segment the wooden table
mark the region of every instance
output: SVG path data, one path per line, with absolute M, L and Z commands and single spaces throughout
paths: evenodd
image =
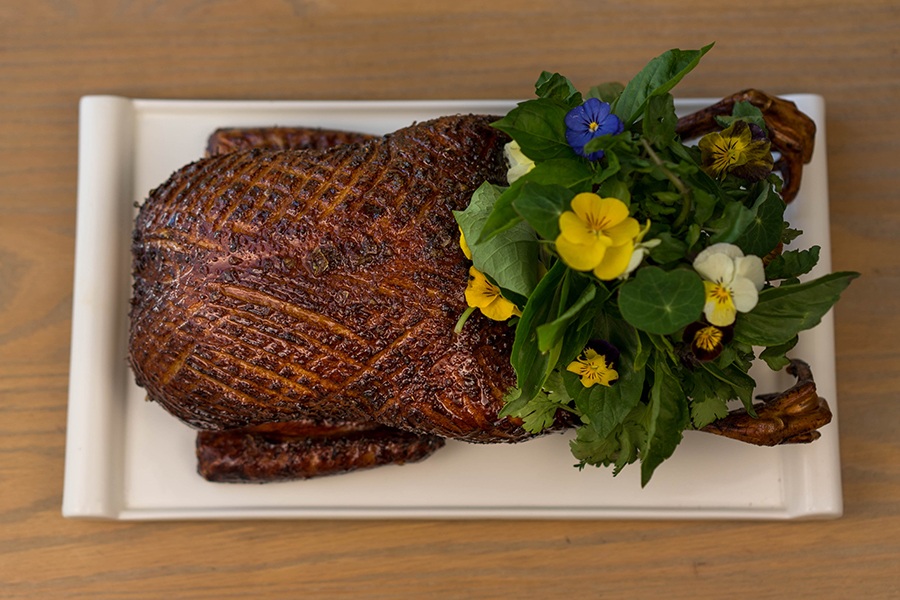
M 3 1 L 0 11 L 0 598 L 289 597 L 605 597 L 900 598 L 900 447 L 896 431 L 900 416 L 900 198 L 900 7 L 895 0 L 807 0 L 785 10 L 781 1 L 763 0 L 750 9 L 743 4 L 690 0 L 674 3 L 645 0 L 623 3 L 457 0 L 440 9 L 427 2 L 292 0 L 208 1 L 70 0 Z M 751 86 L 775 93 L 812 92 L 826 97 L 833 267 L 863 272 L 835 311 L 845 516 L 837 520 L 805 522 L 611 521 L 333 521 L 119 522 L 71 520 L 61 518 L 76 210 L 78 97 L 89 93 L 166 98 L 346 99 L 526 98 L 540 69 L 563 71 L 580 86 L 629 78 L 648 58 L 671 47 L 694 48 L 713 40 L 718 45 L 677 91 L 680 96 L 718 97 Z

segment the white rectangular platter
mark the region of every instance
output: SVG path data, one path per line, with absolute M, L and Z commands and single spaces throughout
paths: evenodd
M 126 364 L 127 321 L 130 289 L 130 236 L 136 206 L 177 168 L 202 156 L 208 135 L 218 127 L 297 125 L 383 133 L 440 115 L 460 113 L 503 114 L 516 104 L 511 101 L 335 102 L 276 101 L 164 101 L 88 95 L 80 104 L 78 217 L 63 516 L 131 520 L 269 518 L 558 518 L 751 519 L 836 518 L 842 511 L 837 419 L 823 429 L 821 439 L 808 445 L 762 448 L 690 431 L 673 457 L 659 468 L 647 488 L 641 489 L 637 464 L 613 478 L 607 470 L 573 468 L 566 435 L 555 435 L 516 445 L 476 445 L 452 442 L 424 462 L 313 480 L 262 485 L 209 483 L 196 474 L 193 431 L 144 398 Z M 788 96 L 818 123 L 818 134 L 813 162 L 805 168 L 800 196 L 788 209 L 788 219 L 805 233 L 795 248 L 818 244 L 823 249 L 816 276 L 830 271 L 828 201 L 823 100 L 816 95 Z M 793 354 L 810 362 L 820 391 L 836 413 L 833 324 L 830 313 L 817 328 L 804 334 Z M 761 368 L 755 372 L 760 393 L 783 390 L 794 382 L 786 375 Z M 682 114 L 704 107 L 713 101 L 690 100 L 677 103 Z

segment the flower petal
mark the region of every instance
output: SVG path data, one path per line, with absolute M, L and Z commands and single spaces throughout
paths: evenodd
M 613 246 L 618 246 L 627 243 L 633 244 L 634 241 L 640 233 L 640 226 L 637 220 L 628 216 L 620 223 L 604 231 L 605 234 L 610 237 Z
M 589 229 L 587 221 L 572 211 L 564 211 L 559 218 L 560 236 L 565 238 L 572 243 L 581 244 L 586 244 L 593 243 L 597 236 Z
M 747 278 L 741 277 L 736 277 L 731 286 L 733 304 L 738 311 L 743 312 L 749 312 L 755 307 L 758 301 L 758 291 L 753 281 Z
M 601 263 L 607 250 L 608 244 L 603 242 L 608 240 L 594 237 L 592 242 L 585 244 L 580 244 L 572 242 L 561 234 L 556 241 L 556 248 L 559 255 L 563 262 L 571 268 L 578 271 L 589 271 Z
M 472 256 L 471 251 L 466 241 L 465 236 L 461 228 L 459 228 L 460 233 L 459 244 L 461 248 L 462 252 L 463 252 L 467 259 L 471 260 Z
M 521 314 L 517 307 L 510 301 L 498 295 L 495 299 L 486 306 L 479 307 L 482 313 L 487 317 L 493 320 L 504 321 L 508 319 L 515 314 Z
M 504 146 L 504 153 L 509 165 L 507 172 L 507 180 L 510 184 L 529 172 L 535 167 L 535 163 L 522 152 L 521 148 L 517 142 L 511 141 Z
M 736 277 L 743 277 L 749 279 L 755 286 L 757 290 L 761 290 L 765 282 L 765 275 L 764 266 L 761 258 L 754 255 L 750 255 L 735 259 L 735 273 Z
M 629 265 L 634 250 L 634 246 L 633 242 L 629 241 L 626 243 L 608 248 L 605 253 L 602 262 L 593 269 L 593 274 L 602 280 L 612 280 L 624 274 Z
M 642 245 L 638 245 L 633 250 L 630 258 L 623 275 L 627 275 L 631 273 L 642 263 L 644 259 L 649 253 L 646 247 Z
M 608 198 L 600 198 L 597 204 L 598 216 L 602 216 L 604 223 L 603 231 L 608 231 L 610 228 L 620 224 L 629 218 L 629 210 L 627 205 L 619 199 L 610 197 Z M 635 231 L 635 236 L 639 228 Z
M 704 308 L 704 314 L 710 323 L 719 327 L 724 327 L 730 325 L 735 321 L 736 315 L 735 306 L 731 303 L 721 303 L 714 301 L 708 301 Z
M 584 104 L 574 108 L 568 112 L 564 120 L 566 126 L 570 129 L 584 129 L 590 121 Z
M 500 290 L 487 280 L 486 276 L 473 266 L 469 270 L 469 279 L 467 287 L 465 291 L 465 297 L 468 305 L 479 308 L 484 308 L 500 296 Z
M 732 258 L 737 258 L 745 256 L 743 252 L 737 245 L 726 243 L 716 243 L 706 248 L 697 255 L 695 262 L 701 261 L 707 257 L 714 254 L 724 254 Z
M 715 253 L 704 255 L 705 251 L 700 253 L 693 263 L 693 267 L 701 276 L 705 280 L 711 282 L 720 282 L 730 283 L 734 276 L 734 263 L 733 259 L 723 253 Z
M 734 322 L 736 315 L 736 310 L 731 289 L 720 284 L 708 281 L 704 281 L 704 285 L 706 297 L 706 302 L 704 306 L 704 313 L 708 321 L 712 324 L 721 327 L 727 326 Z

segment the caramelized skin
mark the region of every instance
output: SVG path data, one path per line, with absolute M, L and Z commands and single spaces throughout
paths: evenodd
M 444 445 L 443 438 L 404 431 L 371 423 L 336 423 L 331 424 L 295 422 L 291 424 L 279 423 L 222 431 L 200 431 L 197 436 L 196 449 L 199 473 L 209 481 L 229 483 L 258 483 L 311 478 L 382 466 L 388 464 L 402 464 L 422 460 Z
M 260 127 L 258 128 L 222 128 L 215 131 L 208 140 L 207 151 L 208 156 L 255 149 L 273 150 L 302 149 L 322 150 L 345 144 L 362 143 L 376 139 L 376 136 L 359 133 L 317 128 L 283 127 Z
M 503 182 L 502 135 L 489 126 L 491 117 L 455 116 L 415 125 L 378 140 L 321 151 L 249 151 L 214 156 L 184 167 L 152 193 L 139 212 L 133 239 L 134 277 L 129 356 L 138 383 L 157 401 L 182 420 L 200 429 L 226 429 L 276 421 L 311 419 L 374 422 L 411 431 L 481 442 L 515 440 L 528 436 L 518 425 L 498 417 L 503 395 L 516 380 L 508 359 L 513 334 L 507 325 L 473 316 L 460 336 L 451 331 L 465 306 L 464 294 L 468 265 L 458 246 L 458 232 L 451 211 L 465 209 L 473 190 L 484 181 Z

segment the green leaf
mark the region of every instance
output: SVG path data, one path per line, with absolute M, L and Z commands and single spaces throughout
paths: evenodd
M 551 98 L 537 98 L 520 103 L 502 118 L 492 125 L 506 133 L 516 141 L 525 155 L 535 161 L 572 156 L 573 152 L 565 137 L 566 130 L 565 119 L 568 109 L 561 101 Z
M 665 94 L 651 96 L 645 109 L 643 121 L 643 135 L 647 141 L 658 148 L 662 148 L 670 144 L 675 138 L 677 119 L 674 107 L 674 101 L 671 94 Z
M 532 433 L 538 433 L 550 427 L 554 424 L 557 412 L 570 404 L 572 400 L 567 393 L 561 374 L 557 371 L 553 371 L 548 377 L 542 391 L 527 403 L 519 404 L 517 408 L 506 414 L 510 416 L 515 416 L 523 419 L 523 428 Z
M 716 197 L 699 188 L 694 188 L 692 195 L 694 206 L 694 214 L 693 219 L 695 223 L 702 226 L 713 215 L 717 201 Z
M 786 245 L 791 243 L 803 234 L 803 231 L 798 229 L 792 228 L 789 223 L 785 222 L 784 227 L 782 234 L 782 242 Z
M 654 377 L 647 409 L 643 423 L 647 434 L 645 445 L 641 450 L 641 484 L 644 488 L 649 482 L 655 469 L 665 460 L 671 456 L 683 437 L 683 431 L 689 423 L 688 401 L 676 377 L 672 372 L 668 361 L 658 354 L 654 366 Z
M 547 71 L 543 71 L 535 84 L 535 92 L 538 97 L 551 99 L 561 101 L 570 108 L 574 108 L 582 103 L 582 95 L 568 79 L 558 73 L 551 73 Z
M 616 178 L 612 178 L 604 180 L 599 187 L 597 194 L 603 197 L 609 197 L 616 198 L 622 201 L 626 206 L 630 206 L 631 200 L 631 193 L 628 185 L 624 182 Z
M 512 184 L 496 201 L 493 212 L 488 218 L 477 241 L 483 241 L 517 224 L 522 220 L 522 216 L 516 211 L 514 204 L 526 184 L 533 183 L 544 185 L 558 185 L 566 187 L 576 193 L 590 189 L 593 174 L 586 161 L 574 157 L 548 160 L 538 163 L 532 170 Z
M 586 96 L 589 98 L 597 98 L 603 101 L 611 104 L 620 96 L 625 86 L 618 82 L 608 82 L 591 87 Z
M 726 204 L 725 209 L 722 216 L 707 224 L 707 229 L 713 233 L 710 239 L 710 244 L 721 243 L 734 243 L 743 233 L 755 219 L 755 215 L 753 211 L 737 201 L 732 201 Z
M 691 403 L 691 420 L 695 428 L 700 429 L 713 422 L 726 416 L 729 412 L 727 404 L 723 399 L 713 396 L 709 396 L 701 400 L 693 399 Z
M 678 270 L 667 272 L 657 267 L 645 267 L 638 270 L 636 276 L 620 287 L 618 305 L 622 315 L 631 325 L 645 332 L 665 335 L 674 333 L 699 318 L 705 302 L 705 292 L 703 283 L 695 271 L 687 270 Z
M 562 213 L 570 209 L 571 201 L 574 195 L 569 189 L 560 185 L 545 185 L 532 182 L 528 182 L 523 185 L 520 193 L 513 201 L 513 208 L 537 233 L 543 239 L 553 241 L 559 236 L 559 218 Z
M 770 369 L 777 371 L 782 369 L 790 364 L 790 359 L 786 357 L 786 353 L 793 349 L 798 342 L 798 336 L 796 336 L 784 344 L 773 346 L 767 348 L 760 353 L 760 358 L 766 362 Z
M 632 412 L 625 421 L 607 436 L 600 437 L 592 428 L 586 426 L 578 427 L 576 439 L 570 442 L 570 449 L 575 458 L 579 459 L 581 468 L 587 464 L 595 466 L 605 466 L 614 465 L 613 476 L 617 475 L 626 465 L 635 462 L 638 458 L 639 450 L 645 443 L 646 434 L 641 423 L 641 419 L 645 410 L 644 405 L 638 405 Z
M 683 51 L 678 49 L 670 50 L 653 59 L 627 84 L 616 102 L 614 109 L 615 114 L 621 118 L 627 128 L 641 115 L 650 97 L 667 93 L 673 88 L 692 70 L 696 67 L 700 60 L 714 45 L 710 44 L 698 50 Z
M 761 110 L 748 101 L 740 101 L 735 103 L 731 116 L 717 116 L 716 120 L 723 130 L 737 120 L 743 120 L 749 123 L 752 123 L 760 127 L 762 131 L 768 133 L 768 130 Z
M 737 365 L 731 364 L 723 368 L 713 362 L 702 362 L 701 366 L 703 370 L 710 374 L 722 384 L 717 389 L 717 394 L 724 399 L 739 399 L 752 414 L 752 396 L 757 382 Z
M 766 193 L 760 196 L 752 210 L 754 214 L 753 218 L 740 236 L 735 240 L 735 244 L 741 248 L 745 253 L 762 257 L 765 256 L 777 247 L 781 240 L 782 228 L 784 221 L 785 204 L 781 197 L 775 192 L 771 185 L 765 185 Z
M 809 282 L 766 289 L 760 292 L 758 303 L 752 311 L 740 314 L 735 323 L 734 340 L 757 346 L 777 346 L 786 343 L 800 332 L 814 327 L 838 300 L 841 293 L 859 274 L 852 272 L 836 272 Z
M 583 150 L 586 154 L 602 150 L 606 153 L 611 153 L 621 147 L 628 145 L 631 140 L 631 134 L 627 132 L 614 135 L 609 134 L 603 135 L 593 138 L 584 145 Z
M 724 371 L 716 365 L 711 365 L 712 372 L 704 368 L 684 371 L 684 378 L 685 391 L 690 399 L 691 419 L 694 427 L 699 429 L 724 416 L 728 413 L 727 401 L 736 397 L 735 385 L 741 385 L 740 381 L 736 384 L 728 379 Z
M 465 211 L 454 212 L 457 221 L 465 236 L 471 251 L 474 267 L 489 276 L 498 287 L 527 298 L 537 284 L 538 278 L 539 250 L 534 231 L 525 223 L 520 222 L 488 240 L 481 241 L 481 231 L 495 204 L 502 194 L 500 189 L 488 183 L 484 183 L 474 192 L 470 204 Z
M 815 266 L 819 262 L 820 246 L 814 246 L 806 250 L 796 250 L 786 251 L 772 260 L 765 268 L 766 280 L 773 281 L 781 279 L 794 278 L 809 273 Z
M 546 380 L 550 360 L 547 353 L 543 353 L 538 349 L 537 328 L 557 316 L 552 311 L 553 299 L 567 269 L 562 262 L 558 261 L 539 282 L 524 308 L 516 328 L 515 337 L 511 353 L 511 362 L 517 374 L 517 386 L 521 391 L 521 396 L 527 402 L 539 393 Z
M 650 257 L 659 264 L 665 264 L 671 262 L 682 260 L 686 253 L 688 248 L 684 241 L 674 236 L 669 232 L 663 232 L 656 236 L 661 242 L 657 247 L 650 249 Z
M 561 343 L 566 330 L 573 321 L 578 317 L 581 310 L 587 305 L 592 302 L 596 295 L 597 287 L 589 283 L 583 290 L 574 303 L 570 306 L 558 317 L 552 321 L 543 324 L 537 327 L 537 331 L 538 347 L 541 352 L 546 352 L 552 347 Z

